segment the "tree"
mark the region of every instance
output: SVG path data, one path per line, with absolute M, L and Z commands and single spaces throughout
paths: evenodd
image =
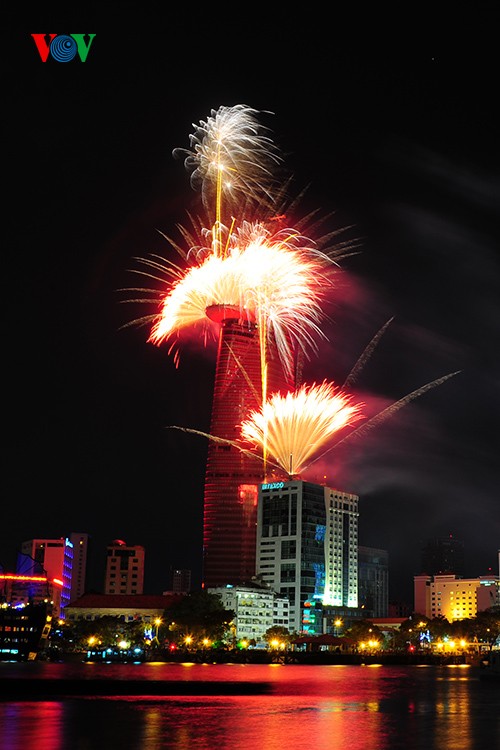
M 475 634 L 479 641 L 482 641 L 489 644 L 491 649 L 500 637 L 500 606 L 494 606 L 486 610 L 477 613 L 476 620 L 476 629 Z
M 176 636 L 176 640 L 183 640 L 187 637 L 192 637 L 194 641 L 206 639 L 213 641 L 222 640 L 229 629 L 236 612 L 224 608 L 221 598 L 217 595 L 202 591 L 196 591 L 186 595 L 175 604 L 164 612 L 164 622 L 170 622 L 169 630 Z
M 106 615 L 93 620 L 79 620 L 65 627 L 65 642 L 72 641 L 74 649 L 83 650 L 88 648 L 91 638 L 94 644 L 99 645 L 103 648 L 114 647 L 122 640 L 142 647 L 144 643 L 144 623 L 138 619 L 128 623 L 118 616 Z
M 288 644 L 290 640 L 291 636 L 287 628 L 283 626 L 273 626 L 268 629 L 264 635 L 264 638 L 267 644 L 272 647 L 277 647 L 276 643 L 277 644 Z
M 375 625 L 369 620 L 362 620 L 358 621 L 354 621 L 346 631 L 347 636 L 357 643 L 363 642 L 376 641 L 380 644 L 383 644 L 384 637 L 382 632 L 379 627 Z

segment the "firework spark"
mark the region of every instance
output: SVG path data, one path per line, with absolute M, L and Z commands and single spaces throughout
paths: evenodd
M 275 169 L 283 161 L 268 132 L 257 120 L 258 111 L 242 104 L 230 107 L 222 106 L 217 110 L 212 110 L 206 121 L 201 120 L 198 125 L 193 124 L 195 131 L 190 136 L 191 149 L 177 148 L 173 151 L 174 157 L 184 157 L 185 168 L 191 173 L 191 184 L 194 189 L 201 189 L 202 202 L 207 209 L 215 202 L 216 209 L 216 225 L 221 223 L 221 204 L 223 199 L 227 202 L 228 210 L 236 211 L 243 198 L 246 204 L 249 199 L 260 203 L 274 204 Z

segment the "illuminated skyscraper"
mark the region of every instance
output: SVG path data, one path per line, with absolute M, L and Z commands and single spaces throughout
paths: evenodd
M 297 632 L 323 633 L 323 617 L 329 612 L 354 613 L 358 606 L 357 572 L 358 574 L 358 496 L 321 485 L 292 478 L 285 482 L 272 482 L 261 485 L 258 512 L 257 551 L 257 574 L 271 589 L 288 597 L 290 604 L 290 630 Z
M 203 587 L 208 588 L 229 584 L 248 583 L 256 572 L 256 535 L 258 487 L 264 478 L 264 468 L 261 462 L 246 455 L 231 444 L 209 440 L 205 480 L 203 544 Z M 226 306 L 217 306 L 208 310 L 207 315 L 220 324 L 220 330 L 213 397 L 210 434 L 233 442 L 240 437 L 239 426 L 250 410 L 260 407 L 262 398 L 262 371 L 259 335 L 256 324 L 248 320 L 241 321 L 239 309 Z M 267 393 L 290 388 L 277 356 L 268 356 Z

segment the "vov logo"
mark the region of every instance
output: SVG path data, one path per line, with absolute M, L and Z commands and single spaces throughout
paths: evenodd
M 96 34 L 31 34 L 41 58 L 42 62 L 47 62 L 49 54 L 54 61 L 64 63 L 73 61 L 78 54 L 82 63 L 86 61 L 91 45 Z

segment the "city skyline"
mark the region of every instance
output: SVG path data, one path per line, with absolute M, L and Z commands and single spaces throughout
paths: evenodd
M 333 534 L 323 550 L 316 543 L 322 539 L 318 525 L 317 509 L 303 516 L 303 525 L 311 525 L 315 530 L 313 539 L 303 531 L 301 542 L 305 551 L 296 553 L 294 564 L 309 571 L 306 577 L 309 586 L 314 579 L 314 599 L 325 584 L 324 596 L 320 599 L 323 606 L 353 606 L 353 618 L 359 607 L 373 607 L 379 612 L 374 616 L 404 616 L 413 612 L 421 613 L 422 582 L 442 579 L 447 581 L 463 580 L 469 585 L 486 585 L 500 578 L 500 549 L 497 553 L 495 566 L 485 574 L 471 577 L 463 567 L 464 552 L 463 541 L 452 537 L 427 539 L 420 552 L 419 573 L 412 577 L 413 596 L 406 600 L 389 597 L 389 561 L 387 550 L 357 544 L 357 520 L 350 523 L 349 542 L 338 535 L 341 524 Z M 64 538 L 27 540 L 21 544 L 17 563 L 10 568 L 0 567 L 0 574 L 5 574 L 6 580 L 19 578 L 43 583 L 44 575 L 51 586 L 55 584 L 65 588 L 57 569 L 67 566 L 52 550 L 72 547 L 73 572 L 70 591 L 81 591 L 68 599 L 68 591 L 63 595 L 71 602 L 83 595 L 115 596 L 119 595 L 158 596 L 180 592 L 179 585 L 189 582 L 183 593 L 195 592 L 199 587 L 191 587 L 191 570 L 170 568 L 167 574 L 167 585 L 160 591 L 143 592 L 144 568 L 147 552 L 141 545 L 130 545 L 124 540 L 113 540 L 106 545 L 101 563 L 101 583 L 93 588 L 87 580 L 88 536 L 85 532 L 72 532 Z M 219 589 L 250 586 L 270 588 L 276 593 L 295 601 L 294 618 L 299 616 L 295 594 L 291 595 L 287 587 L 291 581 L 281 582 L 269 562 L 281 559 L 270 547 L 269 528 L 264 519 L 270 520 L 269 501 L 259 505 L 256 574 L 245 582 L 220 584 Z M 323 486 L 291 478 L 287 482 L 263 483 L 258 494 L 277 493 L 278 503 L 274 523 L 283 511 L 283 498 L 298 489 L 301 499 L 304 486 L 319 499 L 320 515 L 324 521 L 323 500 L 328 497 L 327 505 L 341 507 L 357 516 L 357 497 Z M 109 555 L 120 555 L 121 548 L 125 558 L 135 555 L 131 566 L 121 566 L 120 591 L 112 591 L 118 581 L 113 582 L 116 558 Z M 330 558 L 332 543 L 337 551 L 342 550 L 343 562 L 335 566 Z M 350 571 L 354 565 L 358 571 L 354 579 L 349 575 L 349 588 L 343 589 L 346 565 Z M 275 541 L 282 537 L 278 523 L 274 531 Z M 301 577 L 293 576 L 294 584 L 302 588 Z M 53 552 L 48 565 L 45 561 L 46 549 Z M 379 597 L 370 606 L 366 605 L 366 598 Z M 355 562 L 351 555 L 355 547 L 358 551 L 358 558 Z M 317 557 L 316 563 L 311 562 L 311 550 Z M 367 565 L 373 572 L 366 578 Z M 373 579 L 376 567 L 378 583 Z M 293 539 L 285 543 L 295 546 Z M 488 596 L 482 600 L 484 609 Z M 307 549 L 312 542 L 314 550 Z M 292 558 L 287 556 L 288 566 Z
M 144 331 L 122 328 L 130 318 L 116 290 L 129 285 L 133 257 L 170 252 L 162 233 L 171 235 L 198 200 L 172 150 L 184 144 L 191 126 L 215 106 L 242 102 L 271 114 L 265 120 L 282 145 L 299 190 L 307 184 L 300 212 L 322 208 L 332 232 L 346 228 L 347 239 L 362 238 L 359 252 L 344 261 L 320 356 L 305 364 L 308 380 L 328 378 L 341 384 L 372 337 L 390 319 L 390 325 L 356 379 L 356 394 L 377 411 L 445 373 L 460 370 L 460 374 L 422 397 L 359 440 L 346 443 L 317 464 L 317 479 L 359 496 L 360 544 L 388 550 L 392 599 L 410 591 L 424 541 L 451 533 L 464 541 L 469 576 L 484 575 L 495 562 L 500 538 L 498 506 L 499 471 L 495 448 L 499 385 L 496 348 L 499 318 L 497 113 L 487 99 L 492 76 L 483 57 L 465 60 L 460 51 L 426 47 L 400 58 L 398 69 L 380 57 L 323 50 L 321 60 L 310 61 L 311 85 L 299 107 L 292 95 L 294 66 L 285 85 L 273 86 L 272 77 L 230 75 L 223 81 L 187 82 L 182 74 L 168 76 L 171 52 L 157 47 L 151 57 L 118 66 L 97 35 L 85 66 L 44 66 L 26 39 L 15 55 L 27 65 L 8 92 L 8 124 L 12 153 L 7 162 L 12 193 L 8 202 L 8 311 L 5 346 L 14 412 L 8 420 L 7 497 L 0 539 L 0 562 L 6 567 L 23 539 L 87 530 L 98 550 L 116 537 L 149 549 L 154 572 L 174 565 L 200 571 L 203 488 L 207 441 L 166 427 L 177 423 L 208 432 L 214 372 L 214 351 L 187 341 L 177 369 L 165 351 L 145 342 Z M 162 588 L 154 573 L 149 581 L 146 562 L 147 587 Z M 18 136 L 25 121 L 31 124 L 28 139 Z

